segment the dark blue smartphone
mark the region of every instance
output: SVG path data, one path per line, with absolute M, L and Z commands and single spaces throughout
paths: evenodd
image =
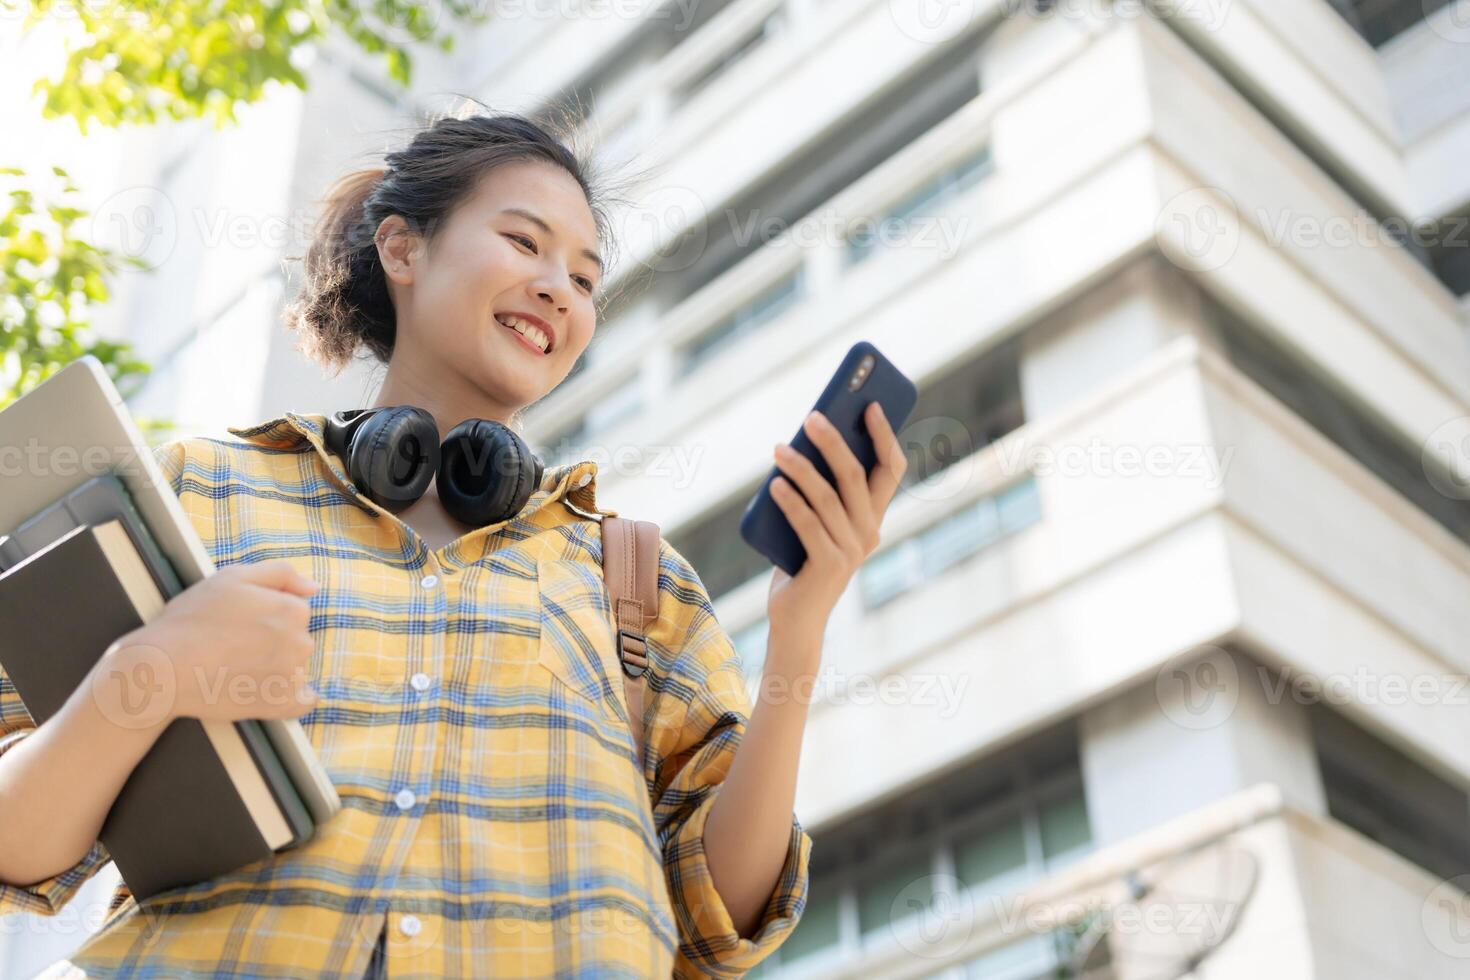
M 864 422 L 864 413 L 870 402 L 878 401 L 892 429 L 897 433 L 907 420 L 917 400 L 917 387 L 869 342 L 860 341 L 851 348 L 813 407 L 833 423 L 868 474 L 877 466 L 876 448 Z M 794 577 L 806 560 L 805 548 L 771 493 L 771 481 L 782 472 L 773 464 L 769 475 L 745 509 L 740 522 L 740 535 L 750 546 Z M 809 438 L 801 425 L 789 445 L 811 461 L 827 482 L 836 488 L 836 479 L 821 451 Z M 787 477 L 792 487 L 801 490 Z

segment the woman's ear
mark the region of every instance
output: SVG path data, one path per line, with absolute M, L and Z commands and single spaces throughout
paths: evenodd
M 401 285 L 411 285 L 414 280 L 414 271 L 422 254 L 420 237 L 412 233 L 401 216 L 394 214 L 383 219 L 374 235 L 380 262 L 388 279 Z

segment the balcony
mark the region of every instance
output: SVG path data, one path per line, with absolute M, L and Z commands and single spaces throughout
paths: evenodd
M 1452 980 L 1463 973 L 1465 891 L 1414 866 L 1336 821 L 1308 814 L 1287 805 L 1274 785 L 1260 784 L 1120 843 L 1106 844 L 1041 877 L 978 898 L 951 874 L 931 879 L 947 898 L 912 931 L 891 930 L 887 944 L 866 949 L 862 958 L 797 958 L 750 974 L 787 980 L 858 980 L 878 976 L 900 980 L 1032 980 L 1071 977 L 1086 980 L 1154 976 L 1168 957 L 1192 956 L 1212 978 L 1286 977 L 1316 980 Z M 795 934 L 781 950 L 799 949 Z M 813 918 L 812 930 L 827 921 Z

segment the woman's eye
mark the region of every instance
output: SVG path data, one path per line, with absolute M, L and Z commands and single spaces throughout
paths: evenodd
M 516 234 L 506 234 L 509 238 L 523 244 L 534 253 L 535 251 L 535 244 L 533 240 L 525 236 Z M 595 284 L 587 277 L 578 277 L 578 281 L 589 293 L 594 290 Z

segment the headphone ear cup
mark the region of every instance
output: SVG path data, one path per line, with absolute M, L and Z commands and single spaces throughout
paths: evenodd
M 421 497 L 434 477 L 440 463 L 440 449 L 437 424 L 428 412 L 412 406 L 386 408 L 363 423 L 352 439 L 349 449 L 348 474 L 365 495 L 383 507 L 395 513 L 404 509 Z
M 503 522 L 517 515 L 540 485 L 544 466 L 512 429 L 495 420 L 469 419 L 455 426 L 444 439 L 436 489 L 446 513 L 475 528 Z

